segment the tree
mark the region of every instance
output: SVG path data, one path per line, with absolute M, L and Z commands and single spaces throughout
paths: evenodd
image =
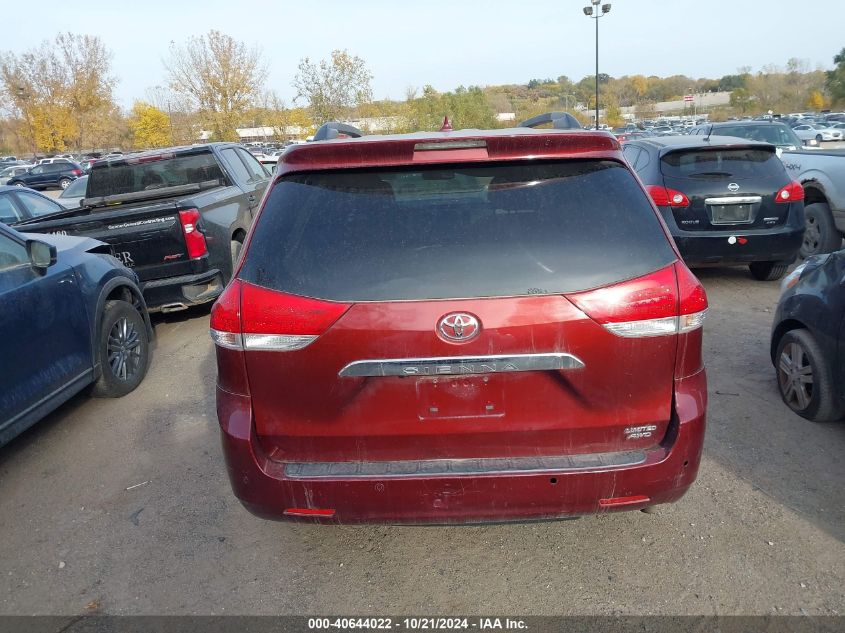
M 307 57 L 301 60 L 292 86 L 298 91 L 295 100 L 303 99 L 307 102 L 311 117 L 316 125 L 321 125 L 328 121 L 349 118 L 359 106 L 372 101 L 371 74 L 362 58 L 351 55 L 347 50 L 333 50 L 330 59 L 314 63 Z
M 223 140 L 237 140 L 236 129 L 242 121 L 244 115 L 260 97 L 267 72 L 259 48 L 249 48 L 244 44 L 219 31 L 211 30 L 207 35 L 191 37 L 185 46 L 171 45 L 169 58 L 165 63 L 173 90 L 188 99 L 199 114 L 202 124 L 210 129 L 215 139 Z
M 810 94 L 809 98 L 807 100 L 807 106 L 810 110 L 819 111 L 824 108 L 824 98 L 821 92 L 817 90 L 813 90 Z
M 115 81 L 111 74 L 111 54 L 97 37 L 65 33 L 19 55 L 7 52 L 0 60 L 0 89 L 8 110 L 14 120 L 18 138 L 24 139 L 22 149 L 34 152 L 63 151 L 71 147 L 78 150 L 94 147 L 94 139 L 102 137 L 111 115 L 116 109 L 112 94 Z
M 845 102 L 845 48 L 842 48 L 840 52 L 834 57 L 835 69 L 826 72 L 825 86 L 833 102 L 838 103 Z
M 149 148 L 164 147 L 172 143 L 170 131 L 170 120 L 166 113 L 152 105 L 141 101 L 136 101 L 133 106 L 131 115 L 129 119 L 129 125 L 132 132 L 135 147 L 142 148 Z
M 730 104 L 733 108 L 738 109 L 741 113 L 745 113 L 751 106 L 752 102 L 752 98 L 749 92 L 746 88 L 737 88 L 731 92 L 730 99 Z

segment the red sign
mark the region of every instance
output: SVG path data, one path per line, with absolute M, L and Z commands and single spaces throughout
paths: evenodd
M 685 95 L 683 99 L 686 102 L 693 102 L 694 98 L 693 95 Z

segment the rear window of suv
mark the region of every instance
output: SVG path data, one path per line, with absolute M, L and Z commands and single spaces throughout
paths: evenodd
M 784 174 L 784 167 L 773 150 L 736 148 L 738 149 L 714 149 L 677 151 L 664 155 L 661 159 L 661 171 L 664 176 L 675 178 L 708 179 L 720 179 L 724 178 L 739 179 L 763 176 L 776 176 Z
M 392 168 L 378 171 L 344 171 L 291 174 L 276 185 L 268 197 L 251 241 L 239 278 L 258 285 L 295 294 L 340 301 L 408 300 L 566 293 L 596 287 L 647 274 L 677 259 L 647 198 L 629 170 L 614 161 L 570 160 L 554 162 L 469 166 Z

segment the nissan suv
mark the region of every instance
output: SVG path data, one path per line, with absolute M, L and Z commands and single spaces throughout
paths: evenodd
M 624 154 L 643 182 L 658 207 L 686 262 L 692 266 L 719 265 L 747 265 L 754 279 L 769 281 L 781 278 L 797 256 L 802 245 L 805 228 L 803 187 L 790 178 L 773 145 L 731 137 L 711 136 L 688 136 L 638 139 L 625 144 Z
M 324 523 L 445 523 L 545 519 L 648 507 L 680 499 L 697 475 L 705 429 L 706 381 L 702 358 L 702 326 L 707 306 L 705 291 L 681 259 L 650 198 L 626 162 L 615 138 L 607 132 L 529 128 L 453 131 L 446 125 L 438 132 L 354 138 L 347 125 L 335 138 L 291 147 L 281 156 L 276 174 L 244 244 L 235 276 L 211 310 L 211 332 L 217 355 L 217 409 L 228 473 L 234 492 L 246 508 L 261 517 Z

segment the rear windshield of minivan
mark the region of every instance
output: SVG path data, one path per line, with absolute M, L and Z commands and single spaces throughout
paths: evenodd
M 765 176 L 776 176 L 784 174 L 784 167 L 773 149 L 713 149 L 676 151 L 665 155 L 661 158 L 661 170 L 664 176 L 675 178 L 695 178 L 699 179 L 722 178 L 738 179 Z
M 627 168 L 613 161 L 570 160 L 559 162 L 392 168 L 375 171 L 345 171 L 292 174 L 277 184 L 268 197 L 251 241 L 239 278 L 258 285 L 294 294 L 339 301 L 405 300 L 548 294 L 578 291 L 641 276 L 677 259 L 647 198 Z

